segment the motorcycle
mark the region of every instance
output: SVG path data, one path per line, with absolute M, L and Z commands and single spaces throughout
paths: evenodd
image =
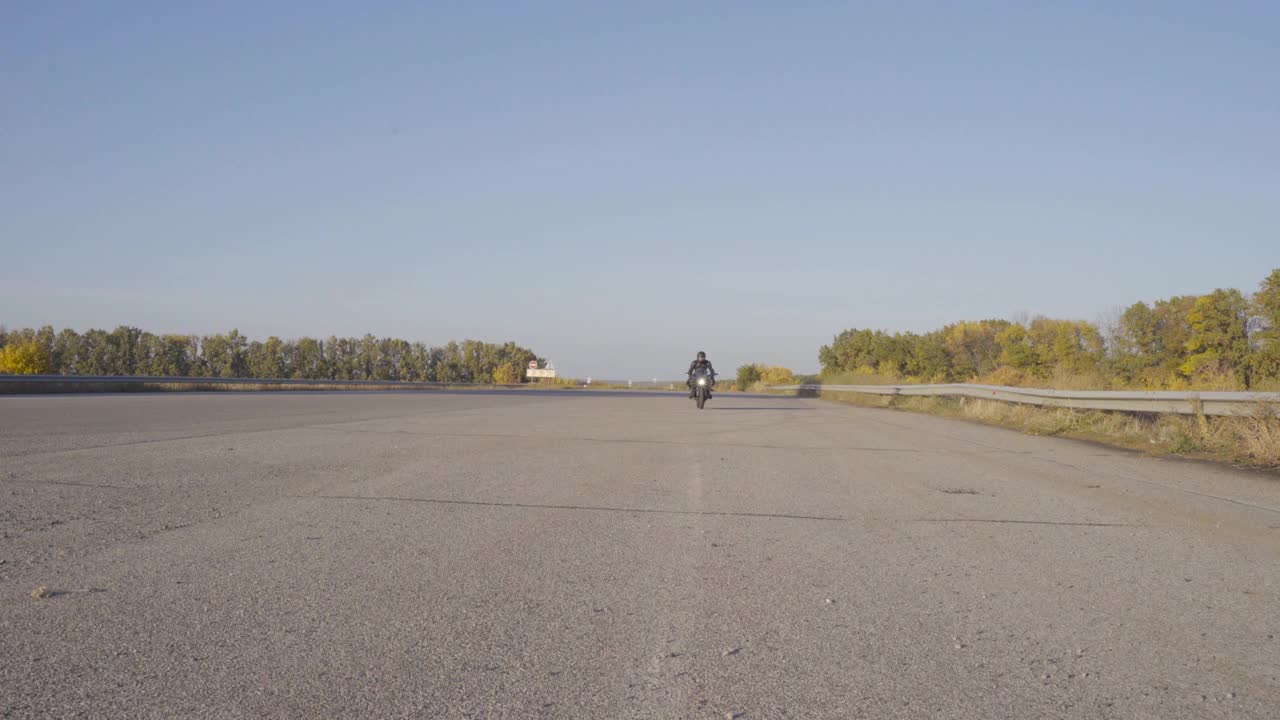
M 711 390 L 714 383 L 714 378 L 712 374 L 709 370 L 702 368 L 694 370 L 691 376 L 693 384 L 694 398 L 699 410 L 704 408 L 706 400 L 711 398 Z

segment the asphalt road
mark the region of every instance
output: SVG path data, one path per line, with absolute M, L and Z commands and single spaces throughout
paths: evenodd
M 1152 459 L 1116 450 L 916 415 L 794 399 L 717 397 L 700 414 L 689 400 L 667 395 L 381 394 L 216 394 L 0 398 L 0 717 L 845 718 L 1275 718 L 1280 715 L 1280 479 L 1200 463 Z

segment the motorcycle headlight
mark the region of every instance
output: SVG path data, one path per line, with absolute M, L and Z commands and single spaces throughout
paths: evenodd
M 701 386 L 705 386 L 707 382 L 705 378 L 699 378 L 697 382 L 697 384 Z

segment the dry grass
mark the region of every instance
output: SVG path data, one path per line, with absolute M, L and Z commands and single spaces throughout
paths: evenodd
M 1257 392 L 1280 392 L 1280 377 L 1275 378 L 1267 378 L 1255 381 L 1249 390 Z
M 822 384 L 867 385 L 923 384 L 934 382 L 930 379 L 914 378 L 900 378 L 895 376 L 875 373 L 868 371 L 851 371 L 847 372 L 824 374 L 821 379 Z
M 1115 412 L 1042 407 L 971 398 L 909 396 L 880 396 L 849 393 L 825 392 L 822 397 L 856 405 L 891 408 L 965 419 L 1019 430 L 1032 435 L 1069 437 L 1106 443 L 1159 455 L 1182 455 L 1280 471 L 1280 419 L 1273 410 L 1261 405 L 1251 417 L 1231 417 Z
M 1280 419 L 1273 414 L 1269 417 L 1260 413 L 1252 417 L 1240 419 L 1235 431 L 1240 443 L 1249 457 L 1255 458 L 1265 465 L 1280 466 Z
M 1074 372 L 1058 367 L 1048 376 L 1040 376 L 1005 366 L 1001 366 L 987 374 L 959 381 L 967 383 L 1060 390 L 1143 390 L 1280 392 L 1280 378 L 1257 378 L 1248 389 L 1234 375 L 1201 373 L 1190 379 L 1175 375 L 1165 376 L 1155 375 L 1127 383 L 1098 371 Z M 877 373 L 866 368 L 847 372 L 831 373 L 821 377 L 824 384 L 873 385 L 898 385 L 948 382 L 945 378 L 905 377 Z

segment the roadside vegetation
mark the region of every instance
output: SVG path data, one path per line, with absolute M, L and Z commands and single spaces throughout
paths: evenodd
M 103 376 L 146 376 L 385 381 L 520 384 L 529 361 L 540 360 L 533 351 L 512 343 L 496 344 L 470 340 L 434 347 L 399 339 L 374 337 L 317 339 L 308 337 L 292 340 L 270 337 L 263 341 L 252 341 L 234 330 L 225 334 L 203 335 L 154 334 L 123 325 L 112 331 L 93 329 L 82 334 L 68 328 L 58 332 L 48 326 L 38 329 L 0 330 L 0 374 L 47 374 Z
M 733 385 L 733 389 L 744 391 L 754 391 L 773 386 L 797 384 L 797 378 L 793 371 L 785 367 L 768 365 L 763 363 L 753 363 L 740 366 L 737 370 L 737 377 Z
M 1068 437 L 1137 450 L 1150 454 L 1184 456 L 1280 471 L 1280 420 L 1273 411 L 1261 406 L 1253 416 L 1241 417 L 1139 413 L 1051 408 L 961 397 L 895 396 L 823 391 L 822 398 L 859 406 L 889 408 L 968 420 L 1019 430 L 1031 435 Z
M 1074 390 L 1121 390 L 1280 391 L 1280 271 L 1272 271 L 1251 296 L 1234 289 L 1219 289 L 1202 296 L 1184 296 L 1132 304 L 1107 323 L 1037 317 L 1022 321 L 996 320 L 962 321 L 925 334 L 846 329 L 818 353 L 825 384 L 893 384 L 961 382 Z M 1183 455 L 1280 470 L 1280 420 L 1274 409 L 1261 404 L 1252 417 L 1210 417 L 1059 409 L 957 397 L 883 396 L 823 391 L 822 397 L 858 405 L 893 408 L 960 418 L 1022 430 L 1027 433 L 1091 440 L 1157 454 Z
M 1039 316 L 1022 321 L 998 320 L 961 321 L 924 334 L 847 329 L 818 351 L 824 383 L 875 384 L 964 382 L 1064 389 L 1237 390 L 1280 390 L 1280 269 L 1271 271 L 1251 297 L 1237 289 L 1219 289 L 1202 296 L 1183 295 L 1148 303 L 1138 301 L 1104 324 Z

